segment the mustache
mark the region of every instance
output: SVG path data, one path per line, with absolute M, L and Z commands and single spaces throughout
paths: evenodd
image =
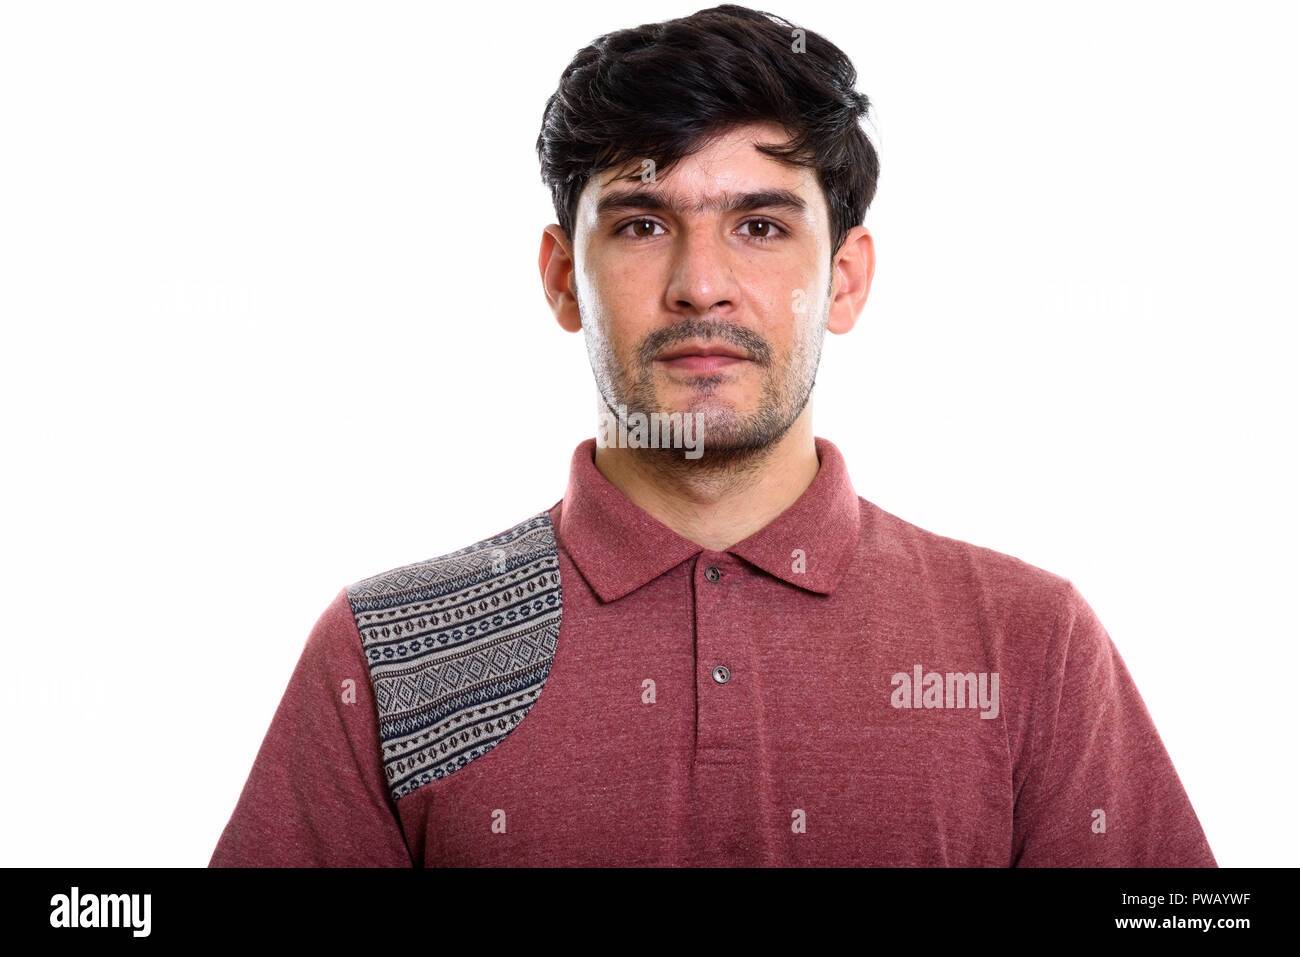
M 672 345 L 692 340 L 700 340 L 706 342 L 719 341 L 743 350 L 760 364 L 769 364 L 772 353 L 765 340 L 749 330 L 726 321 L 686 319 L 669 327 L 652 332 L 643 340 L 636 353 L 641 366 L 649 366 L 659 354 Z

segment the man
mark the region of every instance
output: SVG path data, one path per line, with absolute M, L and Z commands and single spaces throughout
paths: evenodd
M 372 576 L 343 588 L 316 624 L 211 863 L 217 865 L 746 865 L 1215 866 L 1214 857 L 1153 724 L 1111 640 L 1072 582 L 1015 558 L 920 529 L 857 496 L 836 445 L 813 434 L 810 399 L 825 331 L 848 333 L 863 310 L 874 272 L 873 238 L 861 224 L 876 187 L 878 159 L 857 121 L 869 109 L 848 59 L 825 39 L 746 8 L 727 6 L 603 37 L 577 54 L 547 106 L 537 148 L 560 222 L 545 228 L 538 262 L 546 297 L 562 329 L 584 334 L 599 394 L 597 435 L 575 449 L 565 496 L 550 508 L 460 551 Z

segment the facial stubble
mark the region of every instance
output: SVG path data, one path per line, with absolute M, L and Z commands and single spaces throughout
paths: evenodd
M 696 459 L 686 459 L 681 448 L 645 448 L 636 450 L 662 472 L 698 475 L 702 472 L 739 477 L 758 468 L 803 411 L 811 397 L 829 317 L 831 286 L 829 282 L 820 317 L 794 343 L 786 362 L 778 365 L 770 345 L 754 332 L 725 320 L 689 317 L 649 333 L 636 348 L 628 368 L 619 362 L 603 326 L 588 313 L 580 295 L 576 295 L 583 332 L 600 399 L 612 415 L 640 413 L 702 413 L 701 430 L 704 454 Z M 714 399 L 721 386 L 736 374 L 727 368 L 710 374 L 678 375 L 678 381 L 693 394 L 685 408 L 665 408 L 654 382 L 655 358 L 673 345 L 692 340 L 724 343 L 743 351 L 764 378 L 760 399 L 754 412 L 738 413 L 729 403 Z

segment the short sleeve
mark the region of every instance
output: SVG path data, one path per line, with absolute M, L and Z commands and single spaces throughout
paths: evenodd
M 1068 583 L 1048 646 L 1028 725 L 1028 749 L 1017 772 L 1012 861 L 1015 866 L 1102 867 L 1217 867 L 1201 826 L 1153 722 L 1115 645 L 1075 585 Z
M 344 588 L 325 610 L 312 629 L 235 808 L 211 858 L 209 867 L 253 866 L 272 867 L 414 866 L 388 789 L 381 757 L 377 714 L 366 661 Z

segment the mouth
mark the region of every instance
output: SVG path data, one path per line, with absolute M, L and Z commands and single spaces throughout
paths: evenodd
M 711 372 L 750 361 L 728 355 L 686 355 L 667 360 L 655 360 L 668 369 L 689 372 Z
M 686 344 L 665 351 L 655 361 L 668 369 L 690 372 L 711 372 L 734 365 L 753 361 L 748 355 L 730 346 L 720 345 Z

